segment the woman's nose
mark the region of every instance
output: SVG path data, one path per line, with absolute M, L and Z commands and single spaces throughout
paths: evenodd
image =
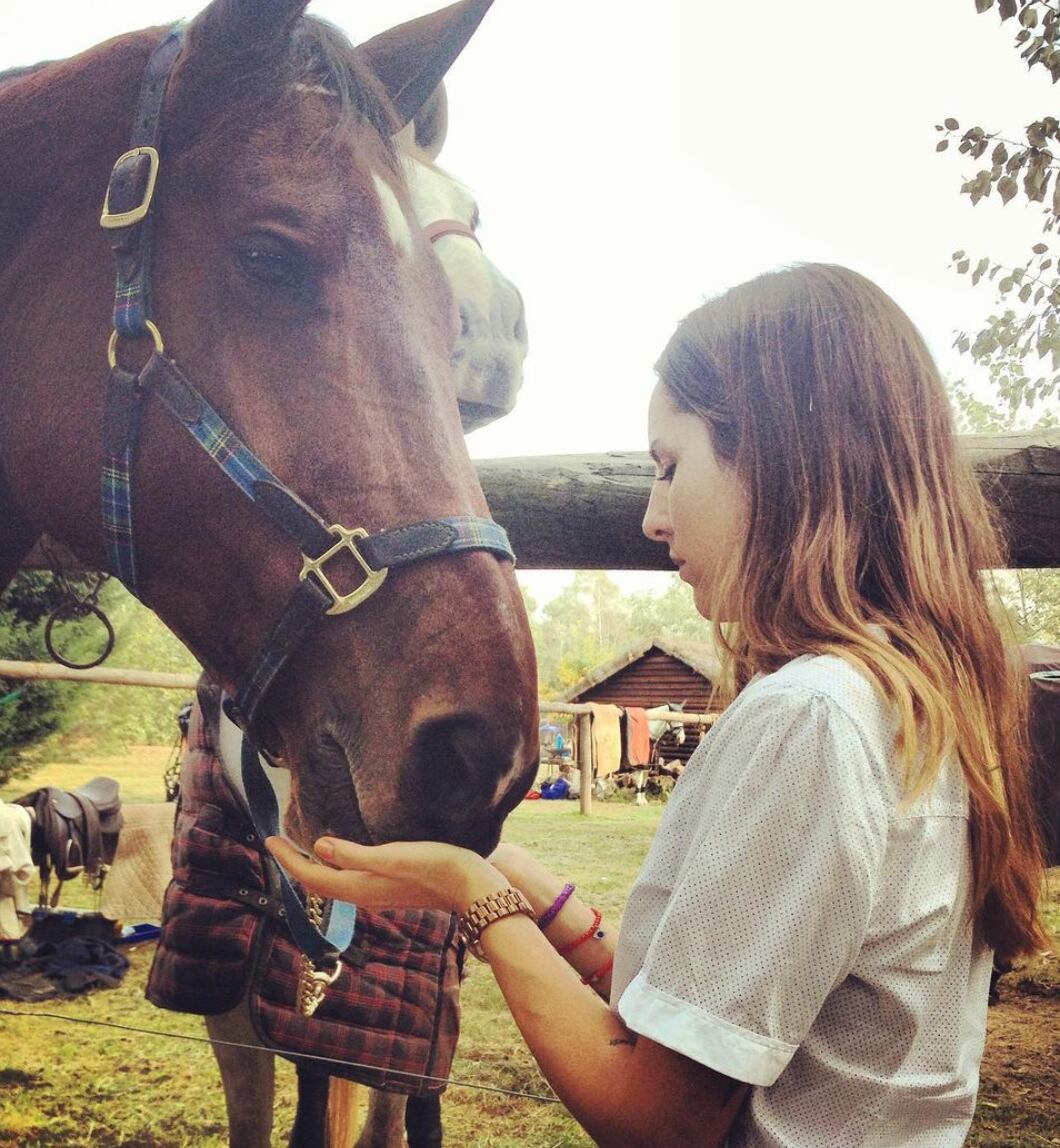
M 652 486 L 647 507 L 642 523 L 642 531 L 650 540 L 663 542 L 668 540 L 670 533 L 666 493 L 661 483 L 655 482 Z

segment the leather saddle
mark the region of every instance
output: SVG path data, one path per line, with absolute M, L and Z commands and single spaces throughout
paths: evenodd
M 50 902 L 51 906 L 57 905 L 62 884 L 76 875 L 83 875 L 92 889 L 100 889 L 115 855 L 123 821 L 118 781 L 107 777 L 97 777 L 70 792 L 57 787 L 42 787 L 18 798 L 14 802 L 28 808 L 33 816 L 30 845 L 31 855 L 40 872 L 41 882 L 40 902 L 48 904 L 48 892 L 53 874 L 58 883 Z

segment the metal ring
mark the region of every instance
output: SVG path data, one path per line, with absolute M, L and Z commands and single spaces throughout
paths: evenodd
M 117 346 L 119 338 L 128 336 L 121 336 L 115 328 L 110 335 L 107 351 L 108 364 L 112 370 L 117 366 Z M 153 341 L 155 351 L 160 354 L 164 353 L 164 343 L 158 327 L 150 320 L 145 319 L 144 324 Z
M 55 662 L 69 669 L 82 670 L 94 668 L 100 665 L 110 656 L 115 644 L 115 633 L 113 627 L 104 611 L 98 605 L 92 604 L 78 603 L 74 605 L 61 605 L 50 615 L 45 629 L 44 640 L 47 651 Z M 60 654 L 56 649 L 53 642 L 53 627 L 57 621 L 70 621 L 90 615 L 96 616 L 106 629 L 106 639 L 103 653 L 94 659 L 84 663 L 73 662 Z

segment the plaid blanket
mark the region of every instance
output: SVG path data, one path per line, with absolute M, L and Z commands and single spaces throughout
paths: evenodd
M 301 1016 L 295 1005 L 300 955 L 280 915 L 281 903 L 257 835 L 240 798 L 233 791 L 215 751 L 215 734 L 197 704 L 191 717 L 172 849 L 173 879 L 165 894 L 161 936 L 147 985 L 148 1000 L 162 1008 L 211 1016 L 232 1009 L 249 993 L 251 1017 L 263 1044 L 294 1061 L 301 1052 L 353 1062 L 355 1067 L 328 1066 L 328 1072 L 384 1089 L 420 1096 L 442 1092 L 445 1084 L 416 1077 L 448 1078 L 459 1028 L 459 957 L 454 916 L 430 910 L 358 911 L 355 938 L 343 957 L 343 970 L 312 1018 Z

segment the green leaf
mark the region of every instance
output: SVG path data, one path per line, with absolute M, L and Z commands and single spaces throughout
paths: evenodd
M 959 124 L 958 120 L 952 117 L 947 117 L 944 121 L 945 128 L 950 131 L 955 131 L 959 129 Z
M 1032 246 L 1031 250 L 1035 254 L 1040 255 L 1045 254 L 1048 250 L 1048 245 L 1040 242 Z
M 998 181 L 997 189 L 1003 203 L 1009 202 L 1018 192 L 1018 185 L 1016 180 L 1010 176 L 1006 176 Z
M 1003 22 L 1015 16 L 1017 11 L 1016 0 L 999 0 L 999 12 L 1002 22 Z
M 993 5 L 993 0 L 975 0 L 976 10 L 977 14 L 982 14 L 989 10 Z
M 992 153 L 991 158 L 993 164 L 1000 165 L 1005 163 L 1008 157 L 1008 152 L 1004 143 L 998 143 L 995 147 Z
M 962 275 L 968 272 L 970 264 L 969 259 L 963 259 L 957 263 L 956 268 L 957 273 Z
M 1038 18 L 1036 9 L 1028 3 L 1021 11 L 1019 15 L 1020 24 L 1026 29 L 1037 27 Z
M 947 139 L 943 139 L 937 143 L 936 148 L 936 152 L 942 152 L 948 149 L 949 142 Z

